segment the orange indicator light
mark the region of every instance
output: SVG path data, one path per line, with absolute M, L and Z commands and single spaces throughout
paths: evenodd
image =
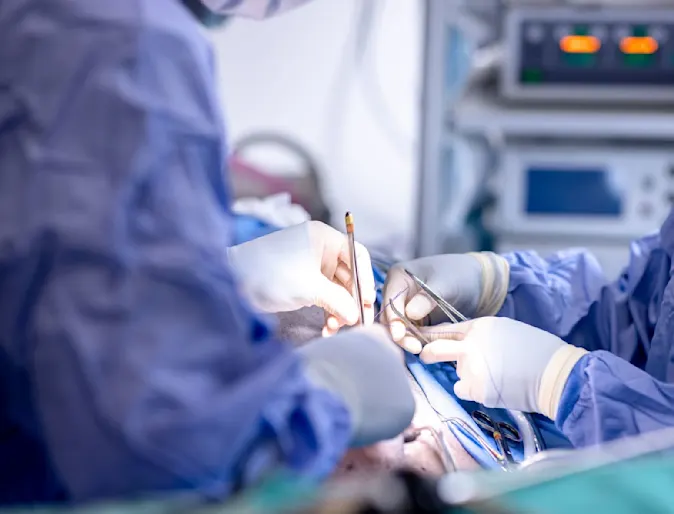
M 567 35 L 561 39 L 560 44 L 561 50 L 566 53 L 577 54 L 592 54 L 598 52 L 601 47 L 601 42 L 597 37 L 591 36 Z
M 647 55 L 654 54 L 659 48 L 658 42 L 653 37 L 625 37 L 620 42 L 620 48 L 623 53 L 630 55 Z

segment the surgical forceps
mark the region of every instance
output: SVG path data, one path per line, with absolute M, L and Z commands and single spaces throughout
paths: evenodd
M 480 446 L 483 449 L 497 462 L 504 471 L 508 471 L 510 469 L 504 455 L 498 451 L 494 450 L 482 434 L 476 431 L 467 423 L 459 417 L 451 417 L 443 421 L 455 427 L 465 435 L 473 438 Z
M 408 331 L 416 338 L 421 342 L 423 346 L 430 343 L 430 342 L 419 329 L 415 323 L 408 318 L 405 314 L 401 312 L 390 302 L 388 305 L 392 310 L 397 317 L 402 321 Z
M 522 412 L 506 409 L 518 426 L 519 430 L 507 424 L 507 429 L 499 425 L 500 431 L 495 429 L 492 424 L 482 425 L 475 420 L 481 428 L 492 434 L 496 443 L 503 454 L 504 462 L 510 463 L 514 462 L 507 440 L 514 442 L 522 442 L 525 458 L 545 449 L 545 445 L 539 431 L 530 415 Z M 468 319 L 452 305 L 435 292 L 423 281 L 408 270 L 404 270 L 417 286 L 433 300 L 452 323 L 467 321 Z M 423 347 L 431 342 L 421 331 L 415 323 L 410 320 L 389 301 L 388 305 L 396 316 L 401 320 L 413 337 L 419 340 Z M 448 362 L 452 367 L 456 368 L 456 362 Z M 508 467 L 502 463 L 503 468 Z M 492 420 L 485 415 L 490 422 Z
M 448 318 L 453 323 L 463 322 L 469 319 L 459 312 L 456 308 L 435 292 L 424 282 L 409 271 L 405 270 L 407 274 L 415 283 L 423 291 L 431 298 Z
M 452 323 L 456 323 L 469 320 L 453 306 L 436 293 L 423 281 L 407 270 L 404 270 L 420 289 L 426 293 L 438 306 L 449 319 Z M 396 316 L 402 321 L 406 328 L 415 338 L 421 342 L 422 346 L 425 346 L 431 342 L 419 329 L 415 323 L 408 319 L 406 315 L 398 310 L 390 301 L 389 305 Z M 448 362 L 453 368 L 457 367 L 455 362 Z
M 509 441 L 515 443 L 519 443 L 523 440 L 517 429 L 508 423 L 495 421 L 484 412 L 476 410 L 470 415 L 480 428 L 491 434 L 501 454 L 504 456 L 507 466 L 516 464 L 509 447 Z

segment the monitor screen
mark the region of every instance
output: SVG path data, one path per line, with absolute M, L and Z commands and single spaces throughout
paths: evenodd
M 532 167 L 526 171 L 526 180 L 525 209 L 528 214 L 548 215 L 620 217 L 623 212 L 623 196 L 619 188 L 609 173 L 603 170 L 587 169 L 555 169 L 548 167 Z

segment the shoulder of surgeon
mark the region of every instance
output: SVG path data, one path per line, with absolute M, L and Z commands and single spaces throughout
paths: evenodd
M 16 41 L 26 37 L 34 41 L 44 40 L 57 33 L 63 28 L 77 31 L 82 35 L 81 44 L 86 44 L 87 31 L 96 31 L 98 36 L 108 28 L 111 44 L 115 34 L 122 33 L 129 37 L 128 43 L 144 45 L 143 36 L 164 36 L 168 40 L 175 38 L 190 42 L 190 46 L 200 52 L 207 58 L 210 54 L 210 45 L 198 22 L 184 6 L 180 0 L 1 0 L 0 5 L 0 39 Z M 4 48 L 8 48 L 4 45 L 0 45 L 0 57 Z M 155 51 L 160 52 L 162 48 L 156 48 Z

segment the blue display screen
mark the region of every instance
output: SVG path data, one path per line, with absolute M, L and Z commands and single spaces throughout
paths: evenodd
M 621 215 L 623 210 L 623 203 L 622 196 L 615 184 L 610 179 L 610 175 L 602 170 L 581 169 L 573 170 L 552 169 L 540 167 L 528 169 L 526 177 L 526 212 L 530 214 L 594 216 L 607 216 L 616 217 Z

